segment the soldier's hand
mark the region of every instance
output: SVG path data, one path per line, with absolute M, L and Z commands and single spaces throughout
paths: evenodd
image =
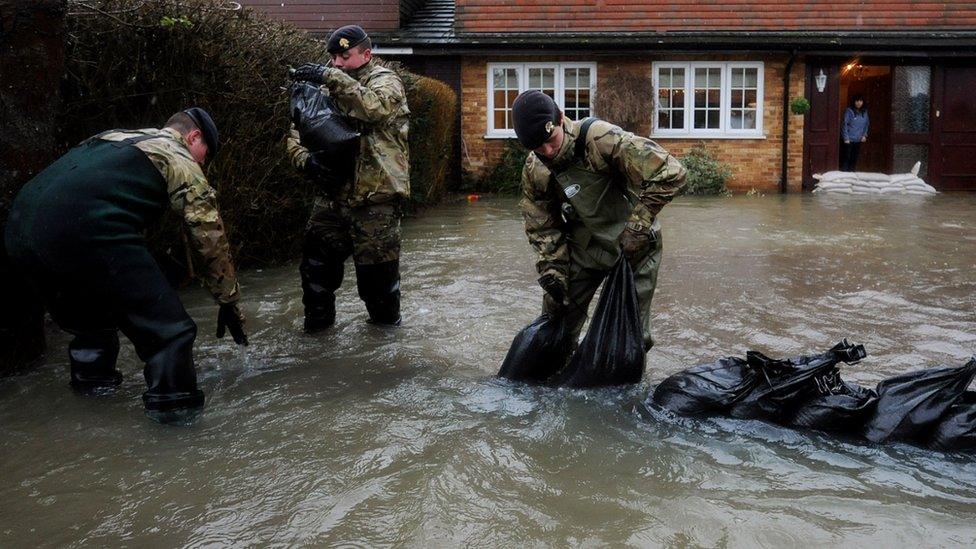
M 306 162 L 304 170 L 306 177 L 315 182 L 322 183 L 329 187 L 334 187 L 338 185 L 342 182 L 339 173 L 328 163 L 321 160 L 317 155 L 312 154 Z
M 248 345 L 248 338 L 244 327 L 245 323 L 245 318 L 237 303 L 221 304 L 218 313 L 216 338 L 223 338 L 228 328 L 235 343 L 239 345 Z
M 653 235 L 650 231 L 646 232 L 642 232 L 634 230 L 628 227 L 624 229 L 617 239 L 618 244 L 632 268 L 636 270 L 639 265 L 647 256 L 653 248 L 655 243 Z
M 567 305 L 567 296 L 568 290 L 566 282 L 562 279 L 551 273 L 547 273 L 538 279 L 538 283 L 542 288 L 551 298 L 554 302 L 561 306 Z
M 306 63 L 293 70 L 291 74 L 291 79 L 298 81 L 305 81 L 321 85 L 324 81 L 324 74 L 327 67 L 323 65 L 312 63 Z

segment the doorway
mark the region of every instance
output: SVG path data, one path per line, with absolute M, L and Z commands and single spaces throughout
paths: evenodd
M 840 115 L 840 125 L 842 129 L 844 113 L 852 103 L 852 98 L 859 95 L 864 99 L 870 122 L 867 141 L 861 144 L 856 170 L 862 172 L 870 172 L 891 173 L 891 106 L 892 72 L 890 65 L 866 65 L 854 60 L 840 66 L 840 87 L 838 111 Z

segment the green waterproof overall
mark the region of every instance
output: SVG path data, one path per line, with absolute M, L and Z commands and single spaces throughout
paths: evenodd
M 578 138 L 574 164 L 561 172 L 553 174 L 553 180 L 562 190 L 567 200 L 561 208 L 566 222 L 570 261 L 568 276 L 568 295 L 570 303 L 565 314 L 567 323 L 573 334 L 572 340 L 576 342 L 587 316 L 588 306 L 598 288 L 621 254 L 617 241 L 631 214 L 636 198 L 627 188 L 625 183 L 618 181 L 609 173 L 598 173 L 583 168 L 581 160 L 589 124 L 584 122 Z M 654 345 L 650 330 L 650 306 L 656 286 L 662 251 L 662 236 L 659 222 L 655 220 L 652 229 L 657 245 L 635 270 L 635 279 L 642 321 L 643 338 L 646 352 Z M 553 312 L 555 305 L 547 294 L 544 300 L 544 312 Z
M 122 375 L 114 368 L 119 350 L 119 329 L 131 340 L 140 359 L 145 362 L 144 375 L 149 389 L 142 395 L 148 410 L 202 407 L 204 396 L 197 386 L 191 351 L 197 328 L 146 248 L 144 230 L 165 211 L 168 201 L 166 181 L 146 155 L 132 145 L 150 135 L 117 142 L 102 141 L 96 137 L 68 152 L 26 184 L 12 204 L 5 241 L 9 255 L 20 272 L 33 283 L 56 323 L 75 337 L 68 347 L 73 387 L 83 389 L 120 384 Z

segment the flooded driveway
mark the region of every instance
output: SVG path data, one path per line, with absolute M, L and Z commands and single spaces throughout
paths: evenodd
M 214 340 L 216 309 L 201 289 L 184 292 L 187 307 L 200 326 L 196 359 L 209 406 L 196 425 L 181 428 L 156 425 L 143 417 L 141 367 L 129 346 L 119 360 L 127 381 L 115 395 L 99 398 L 76 397 L 67 387 L 66 337 L 52 329 L 47 363 L 26 374 L 0 381 L 0 546 L 113 546 L 300 545 L 652 546 L 971 545 L 976 543 L 976 460 L 899 445 L 873 447 L 749 421 L 674 419 L 640 406 L 649 386 L 679 369 L 752 348 L 774 356 L 824 351 L 845 336 L 868 347 L 868 360 L 842 369 L 851 380 L 870 385 L 892 374 L 943 363 L 958 366 L 976 350 L 976 195 L 889 198 L 792 196 L 680 199 L 663 212 L 665 255 L 653 310 L 656 346 L 649 354 L 645 383 L 636 388 L 570 392 L 517 385 L 493 378 L 515 333 L 538 314 L 542 297 L 514 199 L 496 199 L 438 207 L 404 224 L 404 327 L 388 330 L 367 325 L 350 270 L 339 298 L 339 323 L 331 332 L 315 337 L 301 335 L 301 302 L 296 266 L 247 272 L 241 275 L 253 342 L 245 358 L 227 341 Z

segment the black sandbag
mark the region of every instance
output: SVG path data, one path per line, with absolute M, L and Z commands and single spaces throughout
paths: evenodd
M 929 443 L 931 447 L 946 451 L 976 451 L 976 392 L 967 391 L 955 402 L 941 418 Z
M 346 118 L 335 109 L 332 99 L 322 92 L 316 87 L 306 82 L 297 82 L 292 85 L 290 106 L 293 122 L 299 134 L 301 145 L 314 153 L 320 153 L 322 157 L 332 159 L 348 159 L 350 155 L 354 156 L 358 151 L 360 134 Z
M 860 433 L 866 420 L 873 412 L 879 398 L 875 391 L 841 379 L 839 373 L 832 373 L 817 379 L 820 393 L 806 401 L 797 409 L 789 422 L 790 426 L 837 432 Z
M 865 424 L 864 437 L 875 443 L 893 440 L 923 442 L 931 437 L 942 417 L 964 392 L 976 375 L 976 356 L 961 367 L 945 367 L 912 372 L 885 380 L 879 383 L 876 390 L 879 397 L 874 413 Z
M 715 362 L 697 366 L 672 375 L 661 382 L 655 389 L 652 396 L 653 403 L 672 412 L 683 415 L 725 414 L 732 405 L 750 392 L 763 378 L 743 359 L 735 357 L 726 357 Z
M 544 314 L 524 328 L 517 334 L 499 371 L 498 376 L 517 381 L 536 382 L 544 382 L 565 366 L 573 345 L 569 340 L 565 322 L 560 318 L 555 318 Z
M 596 310 L 584 339 L 570 361 L 569 365 L 555 376 L 553 385 L 580 388 L 639 383 L 643 374 L 645 353 L 636 287 L 631 267 L 622 254 L 605 281 Z
M 749 393 L 733 405 L 729 411 L 730 416 L 742 419 L 757 419 L 780 423 L 788 423 L 792 418 L 796 410 L 805 402 L 819 393 L 818 384 L 823 376 L 836 372 L 836 364 L 842 361 L 852 363 L 858 361 L 866 356 L 863 346 L 852 344 L 845 340 L 823 354 L 802 356 L 783 360 L 772 359 L 754 350 L 747 353 L 747 363 L 761 375 L 762 379 Z

